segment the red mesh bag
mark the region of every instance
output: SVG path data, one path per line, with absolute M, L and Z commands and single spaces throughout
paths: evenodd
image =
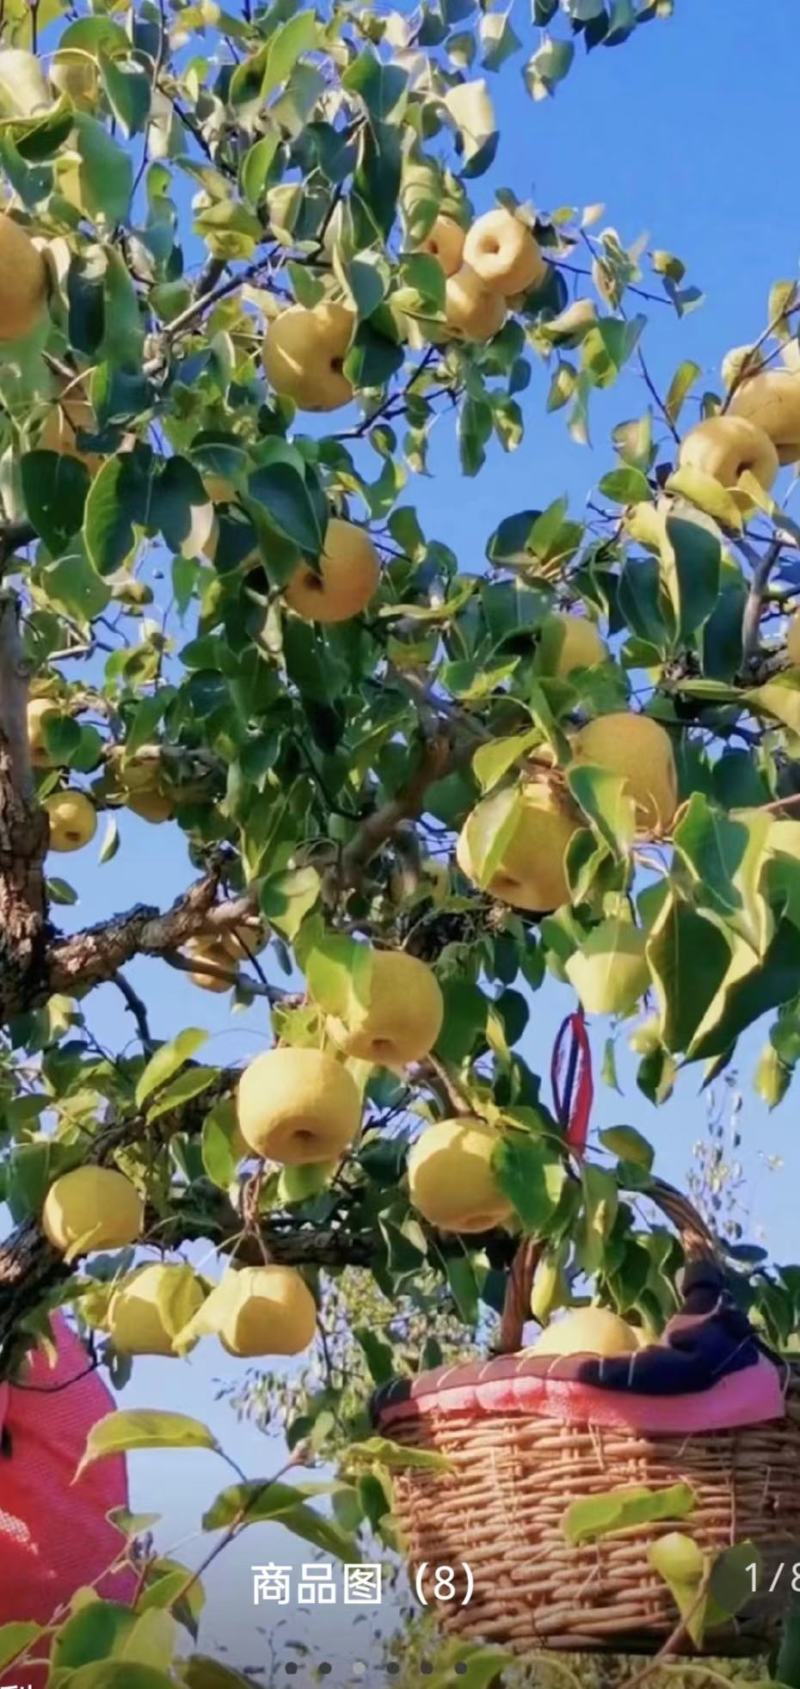
M 114 1399 L 96 1373 L 87 1373 L 88 1358 L 85 1348 L 60 1315 L 53 1322 L 58 1355 L 53 1366 L 47 1354 L 39 1351 L 29 1358 L 17 1384 L 0 1386 L 0 1624 L 20 1619 L 48 1623 L 82 1586 L 93 1585 L 101 1595 L 123 1602 L 132 1599 L 136 1579 L 130 1570 L 108 1575 L 125 1541 L 106 1516 L 111 1509 L 129 1504 L 125 1457 L 109 1457 L 92 1466 L 73 1483 L 91 1426 L 114 1410 Z

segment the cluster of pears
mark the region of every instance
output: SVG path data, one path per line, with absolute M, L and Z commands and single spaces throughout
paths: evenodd
M 727 358 L 723 370 L 732 392 L 726 413 L 707 418 L 690 430 L 681 444 L 678 464 L 698 469 L 730 489 L 735 489 L 743 473 L 749 471 L 766 491 L 770 491 L 781 466 L 800 462 L 800 354 L 794 342 L 784 350 L 784 368 L 759 367 L 758 356 L 749 348 L 737 348 Z
M 85 847 L 93 838 L 97 829 L 97 812 L 90 798 L 79 790 L 64 787 L 49 795 L 43 802 L 49 821 L 49 849 L 61 853 L 69 853 Z M 56 719 L 62 713 L 58 702 L 49 696 L 31 698 L 27 710 L 27 731 L 31 763 L 36 768 L 47 768 L 53 765 L 46 744 L 45 723 L 47 718 Z
M 545 775 L 540 779 L 530 779 L 523 785 L 517 823 L 487 888 L 488 894 L 513 906 L 540 914 L 551 912 L 570 900 L 565 858 L 573 837 L 586 824 L 578 809 L 555 781 Z M 651 837 L 667 834 L 678 806 L 677 773 L 669 733 L 652 717 L 622 710 L 594 718 L 576 732 L 572 740 L 573 763 L 595 765 L 623 779 L 627 793 L 634 803 L 638 831 Z M 474 826 L 480 833 L 481 813 L 480 804 L 464 824 L 457 843 L 456 860 L 467 878 L 478 884 L 474 853 Z
M 436 258 L 445 272 L 445 307 L 446 337 L 475 342 L 487 342 L 503 328 L 509 308 L 523 303 L 528 294 L 542 286 L 548 274 L 548 265 L 530 228 L 513 213 L 501 206 L 478 217 L 466 231 L 454 218 L 439 214 L 419 249 Z
M 238 1086 L 237 1107 L 239 1129 L 246 1146 L 255 1155 L 287 1167 L 334 1162 L 350 1147 L 359 1129 L 362 1109 L 360 1091 L 349 1069 L 331 1052 L 307 1047 L 278 1046 L 256 1057 L 243 1073 Z M 436 977 L 426 963 L 402 951 L 376 951 L 373 955 L 368 1003 L 352 1002 L 345 1016 L 327 1015 L 326 1034 L 343 1056 L 398 1070 L 425 1058 L 436 1043 L 443 1023 L 444 1003 Z
M 301 1274 L 291 1267 L 272 1265 L 227 1270 L 218 1284 L 211 1287 L 185 1265 L 159 1262 L 140 1266 L 117 1283 L 105 1310 L 104 1325 L 119 1353 L 169 1356 L 187 1353 L 200 1336 L 215 1333 L 228 1353 L 237 1357 L 298 1354 L 309 1346 L 316 1330 L 316 1304 Z M 128 1247 L 139 1241 L 144 1225 L 144 1201 L 132 1181 L 113 1168 L 83 1166 L 59 1176 L 48 1191 L 42 1213 L 42 1230 L 53 1248 L 68 1258 L 93 1251 Z

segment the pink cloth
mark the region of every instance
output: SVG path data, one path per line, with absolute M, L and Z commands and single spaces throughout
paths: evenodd
M 785 1411 L 781 1372 L 763 1355 L 754 1365 L 727 1375 L 706 1390 L 681 1395 L 659 1396 L 607 1389 L 549 1375 L 513 1374 L 448 1388 L 445 1383 L 437 1390 L 383 1406 L 380 1416 L 381 1428 L 388 1428 L 393 1422 L 433 1413 L 465 1412 L 476 1416 L 511 1413 L 550 1418 L 565 1423 L 588 1423 L 617 1428 L 626 1427 L 646 1433 L 669 1435 L 725 1429 L 782 1418 Z
M 124 1548 L 124 1536 L 105 1518 L 110 1509 L 129 1505 L 125 1457 L 109 1457 L 88 1468 L 77 1482 L 73 1481 L 91 1427 L 115 1408 L 113 1397 L 95 1372 L 86 1374 L 88 1358 L 85 1348 L 60 1314 L 53 1321 L 58 1356 L 52 1368 L 47 1355 L 39 1350 L 27 1362 L 18 1384 L 0 1386 L 0 1411 L 4 1446 L 0 1453 L 0 1625 L 17 1619 L 46 1623 L 83 1586 L 94 1585 L 101 1594 L 122 1602 L 133 1599 L 136 1581 L 132 1572 L 103 1576 Z M 21 1677 L 26 1683 L 39 1681 L 26 1667 Z

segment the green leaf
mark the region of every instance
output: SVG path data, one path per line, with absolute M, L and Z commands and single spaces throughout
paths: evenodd
M 110 1660 L 98 1660 L 79 1669 L 71 1674 L 69 1679 L 70 1689 L 174 1689 L 174 1679 L 162 1671 L 138 1661 Z
M 287 870 L 264 881 L 261 888 L 260 901 L 262 913 L 290 943 L 294 941 L 305 917 L 318 901 L 321 888 L 320 876 L 313 867 L 307 867 Z
M 690 360 L 685 360 L 680 364 L 672 378 L 665 400 L 665 408 L 670 419 L 673 423 L 677 422 L 685 400 L 698 378 L 702 373 L 701 367 Z
M 326 1013 L 348 1020 L 352 1003 L 367 1007 L 371 991 L 373 950 L 368 946 L 339 933 L 326 933 L 315 939 L 312 947 L 302 960 L 311 997 Z
M 654 1158 L 654 1150 L 648 1140 L 635 1128 L 624 1125 L 601 1130 L 598 1135 L 603 1147 L 621 1159 L 642 1167 L 650 1171 Z
M 695 882 L 699 903 L 723 917 L 758 954 L 763 954 L 773 934 L 773 925 L 765 898 L 760 887 L 771 827 L 771 816 L 765 812 L 736 817 L 728 815 L 699 792 L 694 792 L 674 833 L 675 846 Z
M 565 964 L 565 971 L 587 1013 L 625 1015 L 632 1013 L 651 982 L 646 959 L 646 934 L 629 920 L 610 916 L 592 930 Z
M 269 180 L 271 168 L 280 144 L 280 135 L 276 132 L 270 132 L 254 143 L 247 151 L 242 159 L 239 178 L 242 191 L 251 206 L 255 209 L 261 203 Z
M 595 1273 L 603 1266 L 608 1240 L 616 1219 L 618 1210 L 618 1190 L 615 1175 L 591 1162 L 584 1162 L 581 1169 L 581 1179 L 583 1187 L 583 1209 L 579 1220 L 576 1244 L 578 1258 L 582 1269 L 588 1276 Z
M 131 59 L 122 61 L 102 51 L 98 55 L 103 85 L 113 112 L 127 138 L 146 130 L 151 104 L 151 78 L 144 68 Z
M 20 465 L 23 493 L 27 515 L 53 556 L 57 557 L 81 527 L 90 480 L 86 466 L 70 454 L 37 449 L 22 456 Z
M 484 799 L 470 812 L 464 831 L 471 873 L 480 889 L 486 889 L 495 873 L 513 837 L 522 814 L 522 800 L 518 787 L 503 788 Z
M 380 1465 L 390 1471 L 399 1470 L 425 1470 L 444 1473 L 453 1471 L 453 1463 L 449 1458 L 433 1450 L 414 1448 L 399 1444 L 388 1438 L 380 1436 L 373 1436 L 366 1440 L 350 1444 L 341 1456 L 341 1467 L 348 1472 L 354 1467 Z
M 240 1161 L 246 1148 L 239 1134 L 235 1103 L 232 1098 L 223 1098 L 210 1109 L 203 1124 L 201 1143 L 201 1152 L 204 1169 L 209 1179 L 219 1188 L 225 1190 L 232 1184 Z
M 698 523 L 668 516 L 665 529 L 672 555 L 664 555 L 663 564 L 667 586 L 674 608 L 676 623 L 676 639 L 679 644 L 687 643 L 711 614 L 717 602 L 720 588 L 721 548 L 719 539 Z
M 164 1448 L 201 1448 L 218 1451 L 217 1440 L 202 1422 L 180 1413 L 163 1410 L 130 1409 L 112 1412 L 96 1423 L 89 1433 L 84 1454 L 77 1470 L 76 1477 L 95 1461 L 115 1454 Z
M 87 628 L 93 620 L 103 612 L 110 600 L 110 591 L 87 557 L 79 539 L 72 539 L 65 554 L 52 563 L 45 565 L 42 571 L 42 582 L 51 604 L 71 617 L 83 628 Z M 54 516 L 55 524 L 63 527 L 63 515 L 56 505 Z M 82 518 L 85 489 L 81 496 L 81 515 L 78 526 Z M 76 461 L 61 457 L 60 462 Z
M 275 462 L 262 466 L 249 476 L 248 487 L 251 498 L 265 509 L 270 519 L 281 534 L 311 556 L 318 557 L 323 550 L 325 529 L 325 524 L 321 517 L 319 502 L 310 493 L 307 479 L 292 464 L 285 462 Z
M 599 482 L 599 491 L 606 497 L 621 504 L 627 505 L 652 500 L 652 492 L 646 476 L 641 470 L 633 466 L 624 466 L 607 473 Z
M 136 540 L 135 527 L 148 524 L 151 507 L 152 479 L 149 466 L 150 460 L 135 452 L 127 452 L 108 459 L 91 482 L 84 510 L 83 537 L 89 559 L 102 576 L 112 574 L 124 564 L 133 552 Z
M 527 62 L 523 72 L 524 83 L 532 98 L 537 102 L 554 93 L 556 85 L 566 77 L 573 61 L 575 49 L 572 42 L 552 37 L 543 32 L 540 46 Z
M 180 1664 L 181 1680 L 189 1689 L 252 1689 L 252 1679 L 244 1676 L 229 1666 L 223 1665 L 209 1657 L 200 1655 L 192 1655 Z
M 228 1487 L 219 1494 L 203 1516 L 202 1524 L 205 1531 L 245 1527 L 253 1524 L 271 1521 L 282 1524 L 295 1535 L 321 1549 L 324 1553 L 350 1564 L 360 1562 L 361 1557 L 354 1538 L 332 1521 L 315 1512 L 302 1499 L 303 1490 L 278 1481 L 250 1480 Z M 308 1486 L 304 1486 L 305 1494 L 313 1493 Z
M 102 123 L 82 111 L 75 111 L 74 116 L 75 131 L 74 140 L 81 161 L 79 175 L 81 194 L 84 209 L 93 220 L 101 217 L 111 227 L 126 220 L 133 186 L 133 157 L 116 144 Z
M 480 746 L 474 755 L 472 762 L 473 770 L 484 793 L 488 793 L 541 737 L 539 729 L 533 728 L 527 732 L 504 738 L 493 739 Z
M 659 561 L 655 557 L 637 558 L 627 556 L 620 575 L 617 598 L 619 612 L 632 633 L 661 653 L 665 653 L 671 641 L 672 633 L 672 619 L 665 596 Z
M 666 491 L 681 495 L 734 533 L 740 532 L 743 524 L 740 510 L 732 494 L 725 489 L 720 482 L 707 473 L 687 464 L 682 465 L 671 474 L 666 484 Z
M 533 1134 L 515 1130 L 506 1130 L 500 1137 L 493 1158 L 493 1166 L 498 1185 L 512 1203 L 526 1231 L 535 1236 L 546 1235 L 558 1207 L 567 1179 L 566 1170 L 552 1142 Z
M 17 1656 L 29 1651 L 32 1644 L 43 1634 L 42 1627 L 32 1622 L 16 1621 L 0 1626 L 0 1669 L 4 1668 L 11 1660 L 16 1660 Z
M 147 1122 L 153 1122 L 171 1110 L 200 1095 L 219 1078 L 219 1068 L 199 1066 L 185 1071 L 171 1084 L 161 1091 L 155 1103 L 147 1109 Z
M 73 1670 L 93 1661 L 104 1660 L 113 1655 L 121 1653 L 136 1624 L 136 1616 L 128 1607 L 109 1601 L 96 1600 L 78 1611 L 57 1631 L 53 1649 L 53 1667 L 62 1670 Z
M 208 1031 L 196 1028 L 187 1028 L 161 1047 L 148 1062 L 138 1080 L 135 1095 L 136 1104 L 140 1109 L 155 1091 L 168 1082 L 172 1077 L 195 1053 L 208 1038 Z
M 636 831 L 636 815 L 634 802 L 627 792 L 624 778 L 592 764 L 577 764 L 567 768 L 567 781 L 570 791 L 589 821 L 593 831 L 615 856 L 623 856 L 633 841 Z
M 297 13 L 276 29 L 268 44 L 265 68 L 261 88 L 261 96 L 265 99 L 271 92 L 288 78 L 301 55 L 314 49 L 318 44 L 319 28 L 315 11 L 310 10 Z
M 462 175 L 467 178 L 474 178 L 484 173 L 493 162 L 498 142 L 498 130 L 493 105 L 485 78 L 458 84 L 445 93 L 443 102 L 458 131 L 462 160 Z
M 698 1029 L 717 998 L 731 962 L 731 947 L 717 926 L 672 892 L 655 921 L 646 948 L 659 1010 L 659 1029 L 662 1042 L 670 1052 L 688 1051 L 695 1041 Z
M 359 94 L 371 116 L 377 122 L 398 122 L 402 117 L 408 94 L 408 74 L 399 66 L 384 62 L 369 48 L 365 48 L 342 74 L 342 86 L 349 92 Z
M 624 1487 L 582 1498 L 570 1503 L 561 1518 L 561 1529 L 567 1541 L 574 1546 L 586 1541 L 597 1540 L 612 1533 L 665 1520 L 686 1518 L 695 1510 L 696 1497 L 687 1483 L 680 1481 L 668 1487 L 653 1489 L 643 1486 Z

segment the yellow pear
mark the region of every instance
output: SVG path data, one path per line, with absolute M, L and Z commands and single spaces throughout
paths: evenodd
M 569 901 L 570 895 L 565 866 L 566 851 L 574 835 L 583 824 L 577 813 L 546 782 L 530 782 L 522 790 L 522 809 L 517 825 L 487 888 L 488 894 L 516 907 L 540 913 L 550 912 Z M 478 881 L 473 869 L 469 818 L 457 841 L 456 860 L 463 873 L 471 880 Z
M 221 1345 L 232 1356 L 249 1358 L 271 1355 L 296 1355 L 307 1349 L 315 1338 L 317 1314 L 314 1298 L 299 1272 L 294 1268 L 276 1265 L 231 1270 L 210 1295 L 208 1312 L 214 1315 Z
M 141 1233 L 144 1221 L 143 1201 L 135 1187 L 123 1174 L 113 1169 L 84 1165 L 57 1178 L 47 1193 L 42 1214 L 42 1228 L 50 1244 L 63 1255 L 79 1244 L 82 1252 L 123 1247 L 135 1242 Z
M 607 660 L 609 654 L 595 624 L 585 616 L 577 616 L 558 612 L 549 617 L 542 627 L 539 648 L 540 661 L 547 674 L 564 678 L 577 669 L 593 667 Z
M 794 666 L 800 666 L 800 610 L 793 615 L 786 631 L 786 648 L 790 663 Z
M 57 792 L 46 799 L 44 805 L 49 817 L 49 848 L 57 852 L 71 852 L 82 848 L 91 841 L 97 831 L 97 813 L 91 800 L 83 793 L 69 789 Z
M 206 1299 L 206 1290 L 190 1268 L 185 1265 L 153 1263 L 140 1269 L 125 1280 L 111 1298 L 108 1313 L 108 1329 L 115 1348 L 120 1354 L 141 1355 L 175 1355 L 175 1334 L 194 1317 Z
M 246 962 L 263 949 L 268 935 L 260 923 L 250 924 L 243 922 L 234 927 L 222 928 L 215 935 L 226 950 L 230 958 L 239 963 Z
M 548 1324 L 524 1353 L 558 1356 L 587 1354 L 608 1358 L 636 1353 L 641 1347 L 637 1333 L 624 1319 L 607 1309 L 591 1306 L 570 1310 L 556 1320 Z
M 78 109 L 92 110 L 96 103 L 99 90 L 99 76 L 96 63 L 88 53 L 76 48 L 65 48 L 56 51 L 51 62 L 50 73 L 50 82 L 58 94 L 66 95 Z
M 797 338 L 792 338 L 781 347 L 781 357 L 784 366 L 795 373 L 800 372 L 800 343 Z
M 408 1158 L 408 1177 L 411 1202 L 428 1222 L 442 1231 L 461 1233 L 480 1233 L 504 1224 L 512 1218 L 513 1207 L 498 1186 L 492 1167 L 492 1159 L 500 1138 L 496 1130 L 475 1116 L 443 1120 L 425 1128 L 411 1149 Z
M 800 374 L 789 368 L 767 369 L 744 381 L 736 391 L 731 402 L 729 415 L 748 420 L 766 433 L 776 449 L 780 464 L 790 464 L 800 460 Z
M 288 607 L 307 620 L 330 624 L 348 620 L 365 609 L 377 589 L 380 579 L 380 566 L 377 552 L 367 532 L 353 523 L 334 517 L 328 521 L 318 572 L 307 563 L 300 564 L 287 584 L 285 598 Z
M 503 326 L 506 316 L 506 302 L 501 294 L 489 291 L 473 269 L 464 264 L 456 273 L 447 279 L 445 291 L 445 310 L 447 329 L 453 336 L 467 341 L 484 342 L 493 338 Z
M 464 263 L 471 267 L 486 287 L 506 297 L 527 293 L 544 282 L 548 267 L 532 232 L 519 218 L 504 208 L 497 208 L 479 217 L 470 228 L 464 243 Z
M 183 952 L 195 965 L 189 976 L 193 984 L 208 991 L 220 994 L 231 990 L 233 982 L 230 976 L 235 971 L 229 949 L 221 938 L 201 935 L 186 942 L 183 947 Z M 209 964 L 213 967 L 223 969 L 227 972 L 228 978 L 223 978 L 216 974 L 205 971 L 203 964 Z
M 140 818 L 151 824 L 162 824 L 173 816 L 173 801 L 165 794 L 157 790 L 139 790 L 126 793 L 125 807 Z
M 30 700 L 27 707 L 27 731 L 31 762 L 36 767 L 51 767 L 51 760 L 47 751 L 44 735 L 44 720 L 48 716 L 55 720 L 61 715 L 61 707 L 55 699 L 46 697 L 37 697 Z
M 238 1122 L 243 1137 L 254 1154 L 289 1166 L 331 1159 L 339 1155 L 350 1145 L 361 1123 L 361 1098 L 355 1082 L 348 1070 L 331 1055 L 314 1049 L 285 1046 L 272 1049 L 256 1058 L 244 1071 L 239 1082 L 237 1104 Z
M 460 268 L 465 240 L 465 231 L 452 217 L 440 215 L 436 219 L 429 233 L 421 243 L 418 250 L 436 258 L 444 271 L 446 277 L 452 276 Z
M 328 1034 L 347 1055 L 390 1068 L 400 1068 L 411 1062 L 422 1060 L 431 1050 L 440 1033 L 444 1016 L 444 1002 L 438 982 L 432 970 L 425 962 L 403 951 L 375 951 L 373 955 L 368 1006 L 354 1005 L 347 1021 L 332 1017 L 328 1021 Z
M 725 488 L 735 488 L 743 472 L 750 471 L 765 489 L 769 490 L 778 474 L 779 466 L 778 456 L 769 434 L 743 415 L 733 415 L 737 394 L 732 403 L 732 411 L 728 415 L 711 417 L 693 427 L 681 442 L 678 457 L 679 465 L 694 468 L 714 478 Z
M 0 213 L 0 342 L 10 342 L 29 334 L 37 324 L 44 311 L 47 293 L 47 273 L 44 259 L 31 240 L 25 229 L 5 213 Z
M 646 715 L 620 711 L 597 717 L 580 730 L 572 740 L 576 762 L 594 764 L 624 778 L 627 791 L 634 801 L 639 828 L 647 832 L 660 834 L 668 831 L 677 807 L 677 773 L 669 734 L 659 723 Z
M 347 404 L 353 396 L 352 385 L 343 372 L 343 363 L 353 336 L 355 325 L 353 313 L 341 304 L 322 302 L 310 308 L 293 304 L 270 322 L 265 338 L 263 352 L 264 369 L 271 386 L 280 395 L 292 399 L 300 409 L 329 412 Z

